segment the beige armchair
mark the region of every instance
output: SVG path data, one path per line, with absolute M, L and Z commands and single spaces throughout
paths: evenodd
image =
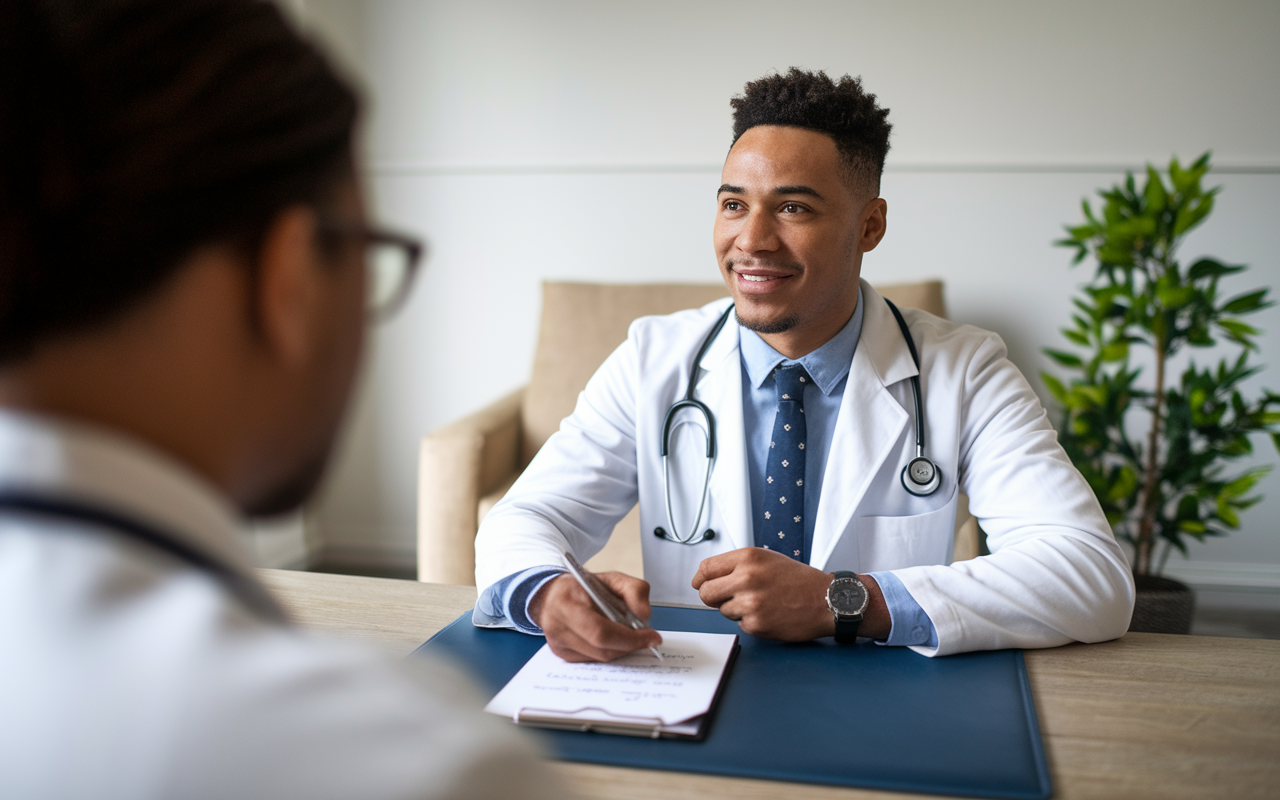
M 420 446 L 418 512 L 418 576 L 421 581 L 469 585 L 474 583 L 474 540 L 480 521 L 503 496 L 542 445 L 572 411 L 579 393 L 605 358 L 625 339 L 630 322 L 639 317 L 696 307 L 728 294 L 723 285 L 608 285 L 549 282 L 544 284 L 541 328 L 530 383 L 484 409 L 424 436 Z M 617 526 L 608 546 L 587 563 L 594 570 L 618 570 L 642 577 L 638 509 L 633 509 Z M 941 281 L 876 287 L 898 305 L 920 308 L 945 317 Z M 967 499 L 962 497 L 957 516 L 956 561 L 978 555 L 978 529 L 967 509 Z

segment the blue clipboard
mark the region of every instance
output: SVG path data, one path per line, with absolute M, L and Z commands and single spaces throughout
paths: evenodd
M 703 742 L 643 739 L 587 733 L 529 729 L 548 751 L 565 760 L 629 767 L 924 793 L 1040 800 L 1053 794 L 1023 655 L 1017 650 L 981 652 L 930 659 L 905 649 L 872 645 L 840 646 L 823 642 L 792 644 L 769 641 L 742 634 L 737 624 L 712 611 L 655 607 L 651 624 L 660 629 L 740 634 L 741 650 Z M 513 631 L 475 628 L 469 611 L 415 651 L 458 662 L 491 693 L 497 693 L 546 640 Z

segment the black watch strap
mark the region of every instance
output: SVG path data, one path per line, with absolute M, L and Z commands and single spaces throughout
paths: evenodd
M 857 634 L 863 617 L 842 617 L 837 615 L 835 621 L 835 642 L 842 644 L 852 644 L 856 642 Z
M 836 642 L 842 644 L 851 644 L 856 643 L 857 633 L 863 619 L 863 615 L 843 615 L 836 613 L 835 618 L 835 626 L 834 637 Z M 835 579 L 848 578 L 856 579 L 858 575 L 854 571 L 841 570 L 833 573 Z

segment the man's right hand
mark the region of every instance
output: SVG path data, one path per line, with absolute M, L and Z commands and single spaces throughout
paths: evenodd
M 572 575 L 564 574 L 546 583 L 534 596 L 529 605 L 529 618 L 542 629 L 552 650 L 556 655 L 569 662 L 610 661 L 641 649 L 661 644 L 661 636 L 652 629 L 635 630 L 606 618 Z M 648 582 L 617 572 L 608 572 L 595 575 L 621 598 L 637 617 L 647 621 L 652 613 L 648 598 L 650 588 Z

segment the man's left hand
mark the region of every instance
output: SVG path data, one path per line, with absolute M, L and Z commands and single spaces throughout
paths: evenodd
M 832 575 L 773 551 L 751 546 L 703 559 L 691 583 L 703 603 L 720 610 L 723 615 L 738 622 L 745 633 L 758 637 L 787 641 L 804 641 L 834 634 L 834 617 L 826 602 L 827 591 L 833 579 Z M 879 586 L 869 576 L 859 575 L 870 595 L 860 634 L 882 638 L 888 634 L 889 618 Z
M 776 552 L 756 547 L 735 550 L 702 560 L 692 582 L 703 603 L 720 610 L 723 615 L 739 622 L 743 631 L 758 637 L 791 641 L 802 641 L 834 634 L 834 618 L 826 603 L 826 592 L 832 580 L 831 575 Z

